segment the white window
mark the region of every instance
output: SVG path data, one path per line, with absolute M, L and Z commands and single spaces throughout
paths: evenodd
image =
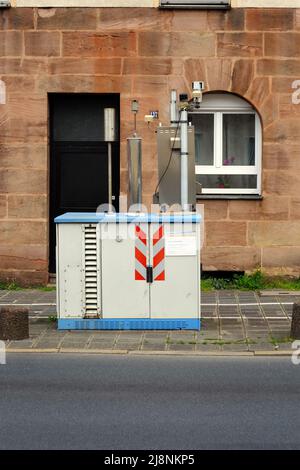
M 262 149 L 261 124 L 260 119 L 254 108 L 245 100 L 229 93 L 212 93 L 203 95 L 203 101 L 200 110 L 189 115 L 189 119 L 195 128 L 196 181 L 202 185 L 202 194 L 261 194 L 261 161 Z

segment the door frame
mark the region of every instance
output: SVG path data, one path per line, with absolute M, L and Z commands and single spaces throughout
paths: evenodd
M 112 97 L 116 102 L 116 123 L 118 131 L 117 136 L 117 141 L 113 144 L 115 147 L 115 157 L 113 160 L 112 179 L 113 183 L 113 193 L 115 197 L 114 203 L 117 213 L 119 210 L 120 182 L 120 93 L 110 93 L 64 92 L 47 92 L 48 114 L 48 198 L 48 212 L 49 216 L 48 225 L 48 275 L 55 274 L 56 269 L 55 256 L 56 258 L 55 246 L 56 232 L 53 221 L 56 215 L 56 191 L 58 182 L 56 177 L 58 169 L 54 154 L 55 142 L 53 138 L 53 129 L 54 125 L 53 120 L 53 108 L 55 104 L 55 99 L 59 99 L 59 96 L 75 95 L 83 97 L 92 95 L 96 98 L 106 97 L 107 98 Z M 91 145 L 96 145 L 105 141 L 96 141 L 91 143 Z M 77 144 L 80 145 L 85 143 L 77 141 Z

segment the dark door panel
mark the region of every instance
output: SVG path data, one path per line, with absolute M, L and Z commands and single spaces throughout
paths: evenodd
M 103 123 L 104 107 L 115 107 L 117 119 L 119 121 L 119 95 L 53 94 L 49 95 L 50 113 L 50 234 L 49 269 L 51 273 L 55 273 L 55 256 L 56 234 L 55 225 L 52 220 L 57 216 L 67 212 L 91 212 L 96 211 L 99 205 L 108 203 L 108 144 L 103 141 Z M 112 147 L 112 185 L 115 207 L 118 212 L 119 188 L 119 142 L 113 142 Z M 70 137 L 75 140 L 70 141 Z
M 55 154 L 60 166 L 58 170 L 57 205 L 60 210 L 80 210 L 80 208 L 87 207 L 93 210 L 103 201 L 106 201 L 108 192 L 108 183 L 107 176 L 108 172 L 107 143 L 97 143 L 87 146 L 79 146 L 75 144 L 65 144 L 55 145 Z

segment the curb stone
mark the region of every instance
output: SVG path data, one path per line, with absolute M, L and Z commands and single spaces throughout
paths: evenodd
M 272 351 L 226 352 L 219 352 L 201 351 L 197 352 L 187 351 L 151 351 L 129 350 L 121 350 L 81 349 L 54 349 L 12 348 L 7 350 L 7 354 L 12 353 L 61 353 L 66 354 L 71 353 L 75 354 L 112 355 L 144 356 L 166 356 L 199 357 L 261 357 L 265 356 L 272 357 L 282 357 L 291 356 L 293 351 Z

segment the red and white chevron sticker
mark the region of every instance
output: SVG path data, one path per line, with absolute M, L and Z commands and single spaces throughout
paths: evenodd
M 135 280 L 147 280 L 147 237 L 144 231 L 139 226 L 135 226 Z
M 160 225 L 157 231 L 153 234 L 153 238 L 152 242 L 153 246 L 153 281 L 165 281 L 165 248 L 164 229 L 163 225 Z

